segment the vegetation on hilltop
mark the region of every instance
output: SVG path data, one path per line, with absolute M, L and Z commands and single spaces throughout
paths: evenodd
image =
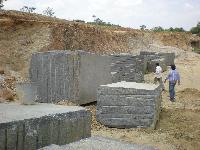
M 196 26 L 191 28 L 190 32 L 194 34 L 198 34 L 196 35 L 200 36 L 200 22 L 198 22 Z

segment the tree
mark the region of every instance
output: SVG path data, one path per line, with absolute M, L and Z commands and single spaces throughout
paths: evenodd
M 46 10 L 43 11 L 43 13 L 44 15 L 52 17 L 55 13 L 53 10 L 53 8 L 47 7 Z
M 192 34 L 198 34 L 196 35 L 200 36 L 200 22 L 198 22 L 196 26 L 197 27 L 192 27 L 190 31 Z
M 25 12 L 32 13 L 37 9 L 34 7 L 23 6 L 20 10 L 21 11 Z
M 173 32 L 175 30 L 171 27 L 168 29 L 166 30 L 169 31 Z
M 111 22 L 106 22 L 99 18 L 94 15 L 92 16 L 94 20 L 93 22 L 86 22 L 89 24 L 97 25 L 104 26 L 108 26 L 117 27 L 121 27 L 121 26 L 113 24 L 109 23 Z
M 160 26 L 157 27 L 155 27 L 151 29 L 151 30 L 155 32 L 160 32 L 165 30 Z
M 0 8 L 1 10 L 3 6 L 4 8 L 3 2 L 8 0 L 0 0 Z
M 94 21 L 95 23 L 100 25 L 104 23 L 103 20 L 99 19 L 101 18 L 96 18 Z
M 180 28 L 177 27 L 173 29 L 175 30 L 173 31 L 178 32 L 185 32 L 185 31 L 182 27 Z
M 146 28 L 146 26 L 145 25 L 141 25 L 140 28 L 141 30 L 145 30 Z
M 73 22 L 85 23 L 85 21 L 83 20 L 77 19 L 72 21 L 75 21 Z
M 178 28 L 179 27 L 174 28 L 170 27 L 169 29 L 165 29 L 165 31 L 176 32 L 185 32 L 185 31 L 182 27 Z

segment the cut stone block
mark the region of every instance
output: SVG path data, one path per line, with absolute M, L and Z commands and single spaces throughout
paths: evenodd
M 153 66 L 151 67 L 148 67 L 150 65 L 151 66 L 151 64 L 153 64 L 157 61 L 160 62 L 161 66 L 163 67 L 163 71 L 166 71 L 167 66 L 174 64 L 175 57 L 175 53 L 165 53 L 161 52 L 163 53 L 151 52 L 145 51 L 141 51 L 140 54 L 141 59 L 143 59 L 147 61 L 148 66 L 147 65 L 147 71 L 150 72 L 155 72 L 155 69 L 151 69 L 153 67 L 154 68 Z M 158 61 L 159 60 L 161 61 Z
M 69 106 L 65 106 L 50 104 L 23 105 L 16 104 L 13 103 L 9 104 L 0 104 L 0 150 L 15 149 L 34 150 L 52 144 L 62 145 L 70 143 L 81 139 L 86 138 L 91 136 L 91 128 L 90 130 L 91 123 L 91 113 L 87 111 L 81 107 Z
M 105 149 L 114 150 L 155 150 L 154 148 L 142 145 L 135 144 L 131 144 L 124 142 L 120 142 L 122 141 L 115 140 L 108 138 L 96 136 L 95 136 L 81 140 L 77 142 L 71 143 L 67 145 L 57 146 L 59 145 L 52 145 L 39 149 L 42 150 L 77 150 L 107 150 Z
M 143 66 L 143 62 L 138 56 L 124 55 L 126 56 L 118 55 L 98 55 L 87 53 L 83 51 L 49 51 L 51 52 L 37 53 L 33 54 L 31 62 L 30 71 L 30 80 L 38 85 L 38 102 L 51 103 L 55 103 L 62 100 L 69 100 L 75 103 L 80 104 L 84 104 L 96 101 L 96 90 L 100 85 L 105 84 L 121 81 L 129 81 L 142 82 L 144 79 Z
M 157 53 L 158 56 L 164 57 L 165 61 L 165 63 L 168 67 L 169 66 L 174 64 L 175 57 L 175 53 Z
M 144 80 L 144 68 L 146 64 L 146 63 L 142 58 L 141 60 L 140 56 L 134 55 L 136 56 L 132 55 L 128 54 L 130 55 L 111 55 L 111 65 L 112 83 L 113 83 L 121 81 L 134 82 L 143 82 Z
M 111 127 L 121 128 L 148 127 L 155 128 L 156 123 L 159 118 L 160 109 L 161 105 L 161 87 L 158 85 L 141 83 L 129 82 L 119 82 L 115 83 L 106 85 L 101 85 L 98 90 L 97 95 L 97 111 L 96 113 L 97 121 L 106 126 Z
M 155 72 L 156 68 L 156 63 L 159 63 L 160 67 L 161 65 L 162 71 L 166 71 L 167 70 L 167 66 L 164 59 L 156 59 L 149 61 L 147 64 L 147 72 Z

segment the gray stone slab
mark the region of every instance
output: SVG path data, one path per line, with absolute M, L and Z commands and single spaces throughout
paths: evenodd
M 112 81 L 110 71 L 110 67 L 109 65 L 111 60 L 110 59 L 108 56 L 84 55 L 86 56 L 82 56 L 80 62 L 80 79 L 79 83 L 80 93 L 80 98 L 83 102 L 81 103 L 86 103 L 96 101 L 96 91 L 99 86 L 99 85 L 103 84 L 112 83 Z
M 13 149 L 25 149 L 29 150 L 36 149 L 52 144 L 65 144 L 79 140 L 83 138 L 90 137 L 91 135 L 91 130 L 89 130 L 91 125 L 91 114 L 82 107 L 69 106 L 65 106 L 49 104 L 24 105 L 21 105 L 14 103 L 9 104 L 0 104 L 0 143 L 0 147 L 2 150 Z
M 100 95 L 104 94 L 102 95 L 155 95 L 160 92 L 160 87 L 158 85 L 152 84 L 139 83 L 133 82 L 127 82 L 121 81 L 123 82 L 119 82 L 105 85 L 101 85 L 99 89 L 98 90 L 98 94 Z
M 153 147 L 145 146 L 144 145 L 132 144 L 124 142 L 121 141 L 108 138 L 96 136 L 93 136 L 93 137 L 78 141 L 78 142 L 71 143 L 67 145 L 60 146 L 56 145 L 51 145 L 47 147 L 45 147 L 39 150 L 42 150 L 76 150 L 106 150 L 104 149 L 113 150 L 155 150 Z
M 147 60 L 147 68 L 146 68 L 147 70 L 145 71 L 151 72 L 155 72 L 155 63 L 160 63 L 160 65 L 163 69 L 163 71 L 166 71 L 167 68 L 166 67 L 170 65 L 174 64 L 175 57 L 175 53 L 166 53 L 160 52 L 162 53 L 155 52 L 141 51 L 140 54 L 141 59 L 145 60 L 146 62 Z
M 84 104 L 96 101 L 96 92 L 99 85 L 122 81 L 128 81 L 143 82 L 144 78 L 144 65 L 143 60 L 140 59 L 140 56 L 124 55 L 98 55 L 84 52 L 84 51 L 52 51 L 48 52 L 38 53 L 33 54 L 31 62 L 30 71 L 30 81 L 35 82 L 38 87 L 38 102 L 49 103 L 55 103 L 62 100 L 68 100 L 80 104 Z
M 166 71 L 167 70 L 167 66 L 164 58 L 162 59 L 154 59 L 148 62 L 147 65 L 147 71 L 150 72 L 155 72 L 156 68 L 156 63 L 159 63 L 160 67 L 161 65 L 162 71 Z
M 116 83 L 105 85 L 100 86 L 97 93 L 97 108 L 96 115 L 97 121 L 104 125 L 111 127 L 122 128 L 144 127 L 148 127 L 155 128 L 156 123 L 159 118 L 160 109 L 161 103 L 161 87 L 158 85 L 141 83 L 129 82 L 119 82 Z

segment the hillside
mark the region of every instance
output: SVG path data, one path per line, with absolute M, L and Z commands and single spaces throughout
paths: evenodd
M 109 28 L 68 21 L 56 18 L 48 17 L 36 14 L 31 14 L 15 11 L 3 11 L 3 9 L 0 13 L 0 63 L 2 67 L 7 68 L 11 70 L 23 72 L 23 75 L 27 73 L 27 67 L 32 53 L 37 51 L 58 50 L 69 49 L 73 50 L 76 49 L 80 49 L 93 52 L 102 53 L 117 53 L 126 52 L 135 53 L 139 50 L 144 49 L 153 49 L 156 47 L 153 45 L 164 46 L 169 46 L 185 50 L 191 50 L 191 42 L 200 39 L 188 33 L 156 33 L 148 31 L 143 31 L 127 28 Z

